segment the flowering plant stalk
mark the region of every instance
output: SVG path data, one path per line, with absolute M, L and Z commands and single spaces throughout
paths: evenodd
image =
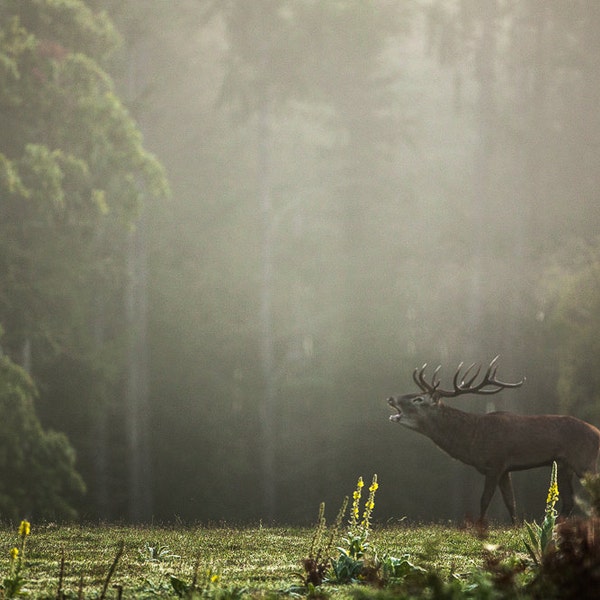
M 557 478 L 557 463 L 553 462 L 551 475 L 551 479 L 546 502 L 545 515 L 541 526 L 536 523 L 525 523 L 527 531 L 528 537 L 524 542 L 528 552 L 535 564 L 539 566 L 541 563 L 543 555 L 555 539 L 554 532 L 556 520 L 558 514 L 555 508 L 559 498 L 559 492 Z
M 369 548 L 368 539 L 371 517 L 373 509 L 375 505 L 374 500 L 376 492 L 378 488 L 376 473 L 369 488 L 369 495 L 365 503 L 362 514 L 362 518 L 359 522 L 360 514 L 360 504 L 364 482 L 361 476 L 359 477 L 356 489 L 353 494 L 353 499 L 352 510 L 349 522 L 349 527 L 346 541 L 348 548 L 339 548 L 341 552 L 346 554 L 353 559 L 357 560 L 361 558 Z
M 376 492 L 379 486 L 377 480 L 377 476 L 378 475 L 374 474 L 372 482 L 369 488 L 369 495 L 367 500 L 365 504 L 363 515 L 361 523 L 361 528 L 366 532 L 368 532 L 370 526 L 371 516 L 375 505 L 374 501 Z
M 364 505 L 361 519 L 361 500 L 364 483 L 363 478 L 359 477 L 356 489 L 353 494 L 353 499 L 347 535 L 343 540 L 346 546 L 338 547 L 340 554 L 338 559 L 331 561 L 334 580 L 340 583 L 345 583 L 360 580 L 364 570 L 364 557 L 370 548 L 368 541 L 372 512 L 375 505 L 374 498 L 378 488 L 377 475 L 375 475 L 369 488 L 369 495 Z
M 362 476 L 360 476 L 357 482 L 357 486 L 353 494 L 353 501 L 349 523 L 349 530 L 352 531 L 357 527 L 360 513 L 360 502 L 362 494 L 362 489 L 364 486 L 364 482 Z
M 21 573 L 24 563 L 26 538 L 30 535 L 31 527 L 28 521 L 24 520 L 19 524 L 18 534 L 20 539 L 19 543 L 19 547 L 15 546 L 10 551 L 10 563 L 8 575 L 4 578 L 2 588 L 4 597 L 11 598 L 21 595 L 21 589 L 24 583 L 24 579 Z

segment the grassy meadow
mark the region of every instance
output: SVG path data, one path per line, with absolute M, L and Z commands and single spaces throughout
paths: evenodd
M 183 527 L 76 526 L 37 525 L 33 522 L 22 553 L 22 591 L 34 598 L 166 598 L 189 597 L 221 598 L 256 597 L 297 597 L 309 595 L 334 599 L 352 597 L 358 590 L 375 589 L 358 583 L 341 584 L 325 583 L 316 591 L 301 587 L 302 560 L 309 555 L 315 529 L 278 527 Z M 411 564 L 439 573 L 444 580 L 460 578 L 466 581 L 483 562 L 484 555 L 493 545 L 495 552 L 525 557 L 522 529 L 492 527 L 483 540 L 476 532 L 438 525 L 380 527 L 375 524 L 370 532 L 369 543 L 381 555 L 408 556 Z M 18 547 L 21 540 L 15 528 L 3 526 L 0 532 L 0 546 L 5 556 L 1 580 L 11 572 L 11 548 Z M 186 594 L 195 578 L 195 594 Z M 337 553 L 336 546 L 342 543 L 340 538 L 333 545 L 333 554 Z

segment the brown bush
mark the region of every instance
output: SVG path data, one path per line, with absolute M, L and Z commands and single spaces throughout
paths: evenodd
M 589 519 L 579 518 L 566 520 L 557 526 L 557 543 L 544 554 L 540 572 L 533 585 L 534 596 L 541 598 L 560 598 L 565 600 L 574 599 L 582 600 L 598 598 L 600 593 L 600 517 L 594 517 Z

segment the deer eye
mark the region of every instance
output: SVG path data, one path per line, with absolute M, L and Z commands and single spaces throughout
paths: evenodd
M 418 397 L 413 398 L 412 402 L 415 404 L 421 404 L 424 402 L 424 398 L 422 396 L 418 396 Z

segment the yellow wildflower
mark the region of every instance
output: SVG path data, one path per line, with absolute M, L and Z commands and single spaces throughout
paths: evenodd
M 553 509 L 559 497 L 559 494 L 557 478 L 557 466 L 556 462 L 553 462 L 551 476 L 551 480 L 547 498 L 546 503 L 547 509 Z
M 10 551 L 11 558 L 13 561 L 17 560 L 17 559 L 19 555 L 19 549 L 15 547 L 13 547 Z
M 26 520 L 22 520 L 20 524 L 18 532 L 21 537 L 25 537 L 29 535 L 30 533 L 30 523 Z
M 369 496 L 366 501 L 363 514 L 363 519 L 361 525 L 365 530 L 369 528 L 370 524 L 371 514 L 373 510 L 375 505 L 374 500 L 376 492 L 378 488 L 377 476 L 376 473 L 373 477 L 372 483 L 369 488 Z
M 218 582 L 219 580 L 219 575 L 217 574 L 213 574 L 210 578 L 210 582 L 214 584 Z
M 364 484 L 362 477 L 359 477 L 356 489 L 353 493 L 353 501 L 351 513 L 350 526 L 353 527 L 355 526 L 358 520 L 359 516 L 359 508 L 362 491 Z
M 548 493 L 546 504 L 554 506 L 558 500 L 559 496 L 558 484 L 554 483 L 550 486 Z
M 548 491 L 547 503 L 550 504 L 554 504 L 558 499 L 559 494 L 558 487 L 557 483 L 553 481 Z

